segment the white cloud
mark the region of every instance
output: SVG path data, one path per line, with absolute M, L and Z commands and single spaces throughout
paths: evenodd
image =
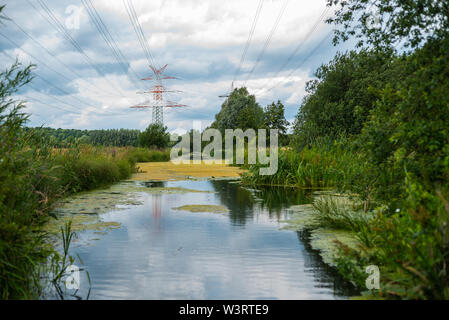
M 29 106 L 29 110 L 34 112 L 39 104 L 39 116 L 33 116 L 31 125 L 38 125 L 43 122 L 56 126 L 85 129 L 102 128 L 145 128 L 151 120 L 151 110 L 141 111 L 132 110 L 128 107 L 143 100 L 136 92 L 151 85 L 138 79 L 150 75 L 147 61 L 121 1 L 99 0 L 93 3 L 130 65 L 129 75 L 125 75 L 120 67 L 116 65 L 109 49 L 89 19 L 86 10 L 82 11 L 79 30 L 69 30 L 70 35 L 76 40 L 90 58 L 108 76 L 102 77 L 86 62 L 84 57 L 50 25 L 35 10 L 24 2 L 15 1 L 8 4 L 5 12 L 49 50 L 83 77 L 78 77 L 37 46 L 10 23 L 5 22 L 5 32 L 25 49 L 70 79 L 70 83 L 40 64 L 37 72 L 59 87 L 75 88 L 75 95 L 87 104 L 82 104 L 71 96 L 57 96 L 78 106 L 77 111 L 80 115 L 69 114 L 50 105 L 55 105 L 72 110 L 74 108 L 56 102 L 43 84 L 35 82 L 42 92 L 48 94 L 47 105 L 35 103 Z M 173 0 L 147 1 L 132 0 L 152 53 L 159 66 L 168 63 L 167 74 L 180 77 L 180 80 L 166 82 L 167 86 L 176 90 L 184 90 L 184 94 L 171 95 L 170 99 L 191 106 L 187 108 L 166 111 L 164 117 L 169 129 L 184 128 L 195 118 L 211 123 L 224 100 L 217 96 L 228 92 L 246 42 L 251 24 L 259 1 L 230 0 L 226 1 Z M 288 78 L 289 73 L 310 50 L 310 46 L 320 41 L 329 26 L 321 25 L 304 44 L 297 57 L 278 75 L 278 69 L 296 47 L 305 37 L 325 8 L 325 1 L 291 0 L 264 56 L 247 84 L 250 92 L 254 93 L 262 106 L 279 99 L 286 104 L 286 118 L 293 118 L 304 95 L 305 82 L 310 79 L 310 73 L 315 67 L 306 62 Z M 282 0 L 264 1 L 264 3 L 250 48 L 235 85 L 241 85 L 247 71 L 251 69 L 283 4 Z M 65 10 L 74 1 L 68 0 L 46 0 L 50 9 L 63 22 L 67 17 Z M 0 38 L 0 50 L 27 62 L 32 61 L 30 57 Z M 319 57 L 323 63 L 330 59 L 334 52 L 328 43 L 313 55 L 312 59 Z M 34 90 L 27 90 L 24 96 L 35 94 Z M 269 91 L 273 84 L 278 85 Z M 119 113 L 119 117 L 110 114 Z

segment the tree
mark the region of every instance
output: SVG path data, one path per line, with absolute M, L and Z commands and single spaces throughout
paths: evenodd
M 449 173 L 449 62 L 449 38 L 445 40 L 433 40 L 407 58 L 403 63 L 407 73 L 407 77 L 399 83 L 387 82 L 381 91 L 376 106 L 365 125 L 359 140 L 364 152 L 374 168 L 378 168 L 376 172 L 379 179 L 379 190 L 385 191 L 384 198 L 401 197 L 401 189 L 389 190 L 396 185 L 402 185 L 406 172 L 430 190 L 438 189 L 442 185 L 447 184 Z M 391 181 L 391 177 L 396 177 L 395 181 Z
M 245 131 L 247 129 L 256 129 L 263 128 L 263 110 L 256 101 L 254 95 L 250 95 L 247 89 L 243 87 L 234 90 L 228 98 L 222 105 L 220 112 L 215 117 L 215 121 L 210 127 L 219 129 L 223 134 L 225 129 L 241 129 Z
M 280 144 L 285 146 L 287 137 L 286 133 L 289 122 L 285 118 L 284 111 L 285 109 L 283 104 L 279 100 L 276 104 L 274 102 L 264 108 L 264 124 L 267 129 L 278 129 L 279 131 Z
M 340 27 L 340 29 L 335 31 L 334 43 L 348 40 L 350 36 L 354 36 L 359 39 L 358 46 L 362 46 L 366 44 L 373 45 L 379 47 L 391 46 L 402 42 L 407 47 L 416 48 L 428 41 L 432 39 L 442 39 L 448 36 L 449 30 L 449 2 L 438 0 L 415 0 L 411 1 L 395 0 L 381 0 L 377 1 L 369 0 L 327 0 L 328 6 L 337 6 L 340 8 L 335 12 L 335 16 L 326 21 Z M 369 23 L 373 18 L 378 21 L 375 23 Z
M 167 127 L 161 126 L 163 125 L 153 123 L 149 125 L 147 129 L 139 135 L 139 145 L 143 147 L 155 147 L 161 149 L 166 148 L 170 141 L 170 136 L 167 132 Z
M 306 88 L 307 95 L 304 100 L 295 121 L 294 128 L 295 138 L 299 147 L 312 144 L 317 138 L 327 137 L 331 139 L 335 139 L 341 136 L 356 135 L 360 133 L 366 120 L 379 97 L 379 90 L 384 87 L 385 82 L 390 81 L 398 82 L 403 76 L 403 71 L 399 63 L 392 63 L 397 60 L 390 50 L 381 51 L 367 50 L 362 50 L 359 52 L 353 51 L 343 54 L 339 54 L 330 62 L 321 66 L 315 73 L 317 79 L 308 82 Z

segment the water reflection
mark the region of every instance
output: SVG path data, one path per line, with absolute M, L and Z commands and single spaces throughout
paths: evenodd
M 161 195 L 157 194 L 153 194 L 151 195 L 152 201 L 152 213 L 154 224 L 154 229 L 158 231 L 160 231 L 160 219 L 162 214 Z
M 144 186 L 150 188 L 160 188 L 165 187 L 166 183 L 165 181 L 144 181 L 139 183 L 143 185 Z
M 309 247 L 307 234 L 280 230 L 280 221 L 288 216 L 287 206 L 308 202 L 311 194 L 290 189 L 276 189 L 256 191 L 243 188 L 237 184 L 226 181 L 179 181 L 162 183 L 147 182 L 147 187 L 179 187 L 213 192 L 154 194 L 141 194 L 143 205 L 130 207 L 127 211 L 110 212 L 102 217 L 106 220 L 117 221 L 122 224 L 122 228 L 114 230 L 87 246 L 79 246 L 73 250 L 80 255 L 89 271 L 92 281 L 92 299 L 313 299 L 327 299 L 344 298 L 351 294 L 351 287 L 340 279 L 333 270 L 323 264 L 318 254 Z M 193 204 L 209 204 L 226 206 L 229 210 L 229 215 L 209 213 L 193 213 L 176 210 L 171 208 Z M 89 237 L 89 233 L 79 235 Z
M 237 184 L 222 180 L 210 181 L 213 188 L 217 193 L 221 203 L 225 205 L 229 210 L 229 214 L 232 224 L 239 226 L 244 226 L 247 220 L 252 218 L 254 212 L 253 208 L 256 203 L 256 200 L 253 196 L 250 191 L 241 187 Z
M 340 296 L 353 296 L 360 295 L 359 290 L 342 278 L 335 269 L 324 263 L 318 251 L 312 248 L 310 242 L 310 232 L 306 230 L 297 232 L 297 236 L 300 243 L 304 244 L 304 248 L 307 254 L 305 255 L 304 266 L 305 270 L 313 275 L 319 286 L 326 287 L 331 287 L 335 295 Z
M 257 190 L 244 188 L 238 184 L 222 180 L 210 181 L 214 189 L 218 194 L 221 202 L 227 206 L 230 211 L 230 219 L 233 224 L 239 226 L 244 226 L 248 220 L 251 220 L 256 212 L 261 212 L 268 213 L 269 218 L 279 220 L 285 219 L 285 209 L 293 205 L 311 203 L 311 190 L 279 187 L 261 188 Z

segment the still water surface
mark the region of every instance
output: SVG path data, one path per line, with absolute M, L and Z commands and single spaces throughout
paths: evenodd
M 94 241 L 82 242 L 83 238 L 92 237 L 92 232 L 88 231 L 79 234 L 79 241 L 72 249 L 72 254 L 79 255 L 90 275 L 91 281 L 90 299 L 343 299 L 354 293 L 330 268 L 323 264 L 318 254 L 309 247 L 307 233 L 282 230 L 282 221 L 288 218 L 288 206 L 310 202 L 309 195 L 290 189 L 274 189 L 258 191 L 247 190 L 232 181 L 201 181 L 183 181 L 152 183 L 147 187 L 179 187 L 214 192 L 209 193 L 155 194 L 140 193 L 143 204 L 129 207 L 122 211 L 113 211 L 102 215 L 103 220 L 120 222 L 122 227 L 111 231 Z M 171 208 L 190 204 L 203 204 L 222 205 L 230 209 L 228 214 L 185 212 Z M 80 294 L 85 294 L 87 279 L 82 276 Z

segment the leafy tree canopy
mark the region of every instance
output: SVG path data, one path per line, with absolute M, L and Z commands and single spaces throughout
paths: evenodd
M 343 135 L 352 135 L 359 134 L 368 116 L 379 96 L 379 89 L 384 87 L 385 81 L 399 81 L 402 76 L 401 65 L 392 63 L 398 58 L 393 56 L 389 50 L 383 51 L 373 51 L 363 50 L 359 52 L 353 51 L 344 54 L 340 53 L 330 62 L 321 66 L 315 73 L 317 79 L 308 82 L 306 86 L 307 95 L 304 100 L 295 121 L 294 130 L 297 142 L 302 146 L 312 143 L 316 138 L 325 136 L 334 139 Z
M 247 89 L 243 87 L 234 90 L 228 98 L 222 105 L 220 112 L 215 117 L 215 122 L 210 126 L 224 132 L 225 129 L 234 129 L 239 128 L 243 130 L 251 128 L 256 130 L 263 127 L 264 115 L 263 109 L 257 103 L 254 95 L 250 95 Z
M 277 103 L 272 103 L 264 108 L 264 123 L 267 129 L 278 129 L 280 134 L 285 135 L 289 124 L 285 117 L 284 113 L 285 109 L 283 104 L 278 100 Z
M 344 0 L 327 0 L 328 6 L 337 6 L 335 16 L 327 20 L 328 23 L 334 24 L 340 28 L 335 31 L 334 43 L 345 41 L 354 36 L 359 40 L 358 46 L 371 45 L 382 47 L 403 43 L 405 47 L 415 48 L 432 39 L 441 39 L 447 37 L 449 30 L 449 2 L 438 0 Z
M 161 149 L 166 148 L 170 141 L 170 136 L 168 132 L 167 133 L 167 128 L 162 125 L 153 123 L 149 125 L 147 129 L 139 135 L 139 145 L 143 147 L 155 147 Z

